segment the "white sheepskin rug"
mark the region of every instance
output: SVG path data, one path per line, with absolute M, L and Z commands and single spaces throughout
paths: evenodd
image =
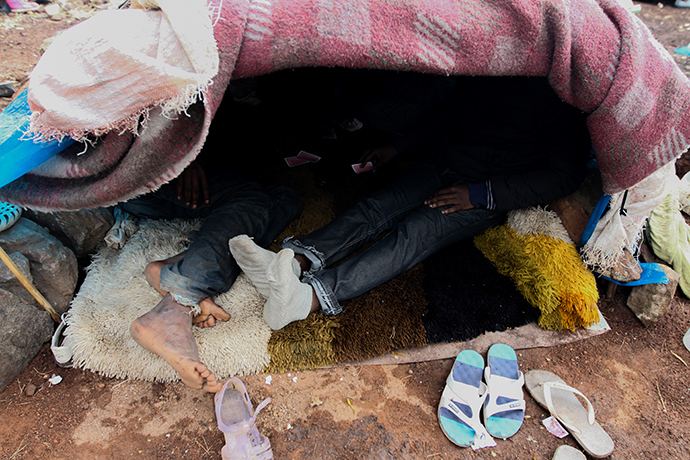
M 163 359 L 139 346 L 130 336 L 129 327 L 135 319 L 151 309 L 162 299 L 161 295 L 148 284 L 144 276 L 144 269 L 148 262 L 167 258 L 185 250 L 188 234 L 198 228 L 199 224 L 182 221 L 153 221 L 141 220 L 139 229 L 121 250 L 106 248 L 99 251 L 88 270 L 87 276 L 65 319 L 68 325 L 65 335 L 73 337 L 73 366 L 90 370 L 111 377 L 163 382 L 179 381 L 178 375 Z M 267 347 L 272 332 L 262 317 L 264 300 L 245 276 L 241 275 L 229 291 L 215 298 L 216 303 L 224 308 L 232 317 L 228 322 L 219 322 L 214 328 L 193 328 L 201 359 L 219 378 L 235 375 L 261 373 L 270 360 Z

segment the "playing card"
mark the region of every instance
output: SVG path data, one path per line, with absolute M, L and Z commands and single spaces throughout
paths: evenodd
M 542 419 L 542 422 L 548 431 L 555 436 L 559 438 L 564 438 L 569 434 L 562 426 L 557 419 L 552 416 Z
M 297 157 L 314 163 L 319 161 L 322 158 L 318 156 L 307 152 L 303 150 L 302 150 L 298 153 Z
M 370 161 L 363 165 L 360 163 L 353 164 L 351 165 L 354 172 L 358 174 L 373 170 L 373 163 Z
M 309 161 L 303 158 L 300 158 L 296 156 L 292 156 L 294 157 L 288 157 L 284 158 L 289 167 L 293 167 L 309 163 Z

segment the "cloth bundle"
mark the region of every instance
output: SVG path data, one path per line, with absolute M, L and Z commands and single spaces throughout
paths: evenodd
M 34 135 L 86 137 L 89 133 L 102 136 L 94 145 L 66 150 L 25 176 L 0 189 L 0 199 L 39 210 L 75 209 L 109 205 L 152 190 L 177 176 L 198 154 L 204 143 L 212 119 L 231 78 L 251 77 L 287 68 L 315 66 L 339 66 L 353 68 L 376 68 L 444 74 L 547 76 L 559 97 L 589 114 L 588 123 L 607 194 L 619 192 L 634 185 L 686 151 L 690 137 L 690 83 L 645 25 L 615 0 L 515 0 L 450 2 L 445 0 L 334 0 L 327 2 L 308 0 L 210 0 L 207 6 L 219 55 L 218 71 L 209 87 L 196 81 L 194 88 L 205 88 L 204 97 L 174 118 L 168 108 L 182 109 L 190 100 L 185 84 L 171 91 L 144 73 L 140 80 L 154 84 L 149 91 L 133 91 L 125 83 L 128 79 L 93 53 L 102 43 L 101 32 L 87 23 L 103 21 L 97 16 L 74 27 L 75 32 L 51 45 L 32 76 L 30 92 L 35 111 Z M 83 108 L 90 97 L 105 93 L 113 101 L 106 108 L 123 107 L 124 114 L 101 118 L 97 111 L 81 120 L 70 118 L 71 103 Z M 118 29 L 123 41 L 131 32 L 130 11 L 108 11 L 110 26 Z M 46 88 L 58 89 L 64 84 L 71 90 L 49 108 Z M 140 127 L 135 137 L 133 121 L 149 111 L 145 130 Z M 158 2 L 165 14 L 168 2 Z M 79 82 L 71 73 L 79 67 Z M 80 38 L 82 28 L 92 36 Z M 149 11 L 141 13 L 161 16 L 161 12 Z M 196 2 L 184 2 L 184 11 Z M 129 127 L 129 131 L 113 130 L 117 127 Z M 150 48 L 161 42 L 153 39 Z M 177 33 L 175 21 L 169 22 Z
M 610 198 L 606 211 L 597 222 L 591 235 L 581 249 L 581 254 L 584 261 L 597 272 L 618 279 L 618 278 L 609 272 L 617 269 L 623 273 L 627 270 L 635 271 L 633 267 L 624 266 L 638 263 L 631 257 L 638 252 L 639 245 L 642 240 L 643 232 L 651 213 L 672 191 L 679 181 L 675 174 L 675 167 L 673 163 L 669 163 L 624 192 L 613 194 Z M 624 252 L 626 248 L 631 256 L 627 257 Z M 628 279 L 619 279 L 621 281 L 632 281 Z
M 31 76 L 28 102 L 33 113 L 30 130 L 38 134 L 39 139 L 62 139 L 65 135 L 82 142 L 90 134 L 98 136 L 114 131 L 128 130 L 136 134 L 142 115 L 145 119 L 153 106 L 162 106 L 162 116 L 174 116 L 184 111 L 201 96 L 217 72 L 219 60 L 209 15 L 205 4 L 198 0 L 182 3 L 172 0 L 136 2 L 137 8 L 104 11 L 90 19 L 60 34 L 39 61 Z
M 682 180 L 676 179 L 673 183 L 675 187 L 664 197 L 662 202 L 654 208 L 649 218 L 648 233 L 648 239 L 655 255 L 669 264 L 680 276 L 679 285 L 682 291 L 686 296 L 690 296 L 690 228 L 683 213 L 690 214 L 690 177 L 687 173 Z
M 488 230 L 474 239 L 475 245 L 496 267 L 500 273 L 511 278 L 529 303 L 542 311 L 538 323 L 541 327 L 551 330 L 573 330 L 579 327 L 587 327 L 599 322 L 599 313 L 597 308 L 598 294 L 595 278 L 583 263 L 573 243 L 554 212 L 538 208 L 530 208 L 525 210 L 511 211 L 506 224 Z

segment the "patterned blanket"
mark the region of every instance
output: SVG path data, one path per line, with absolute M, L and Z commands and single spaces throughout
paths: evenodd
M 619 192 L 630 187 L 682 154 L 690 143 L 690 83 L 643 23 L 614 0 L 317 0 L 209 0 L 213 29 L 219 52 L 219 70 L 203 99 L 175 118 L 160 114 L 160 100 L 152 100 L 147 126 L 136 135 L 129 131 L 113 130 L 103 135 L 97 143 L 73 146 L 35 170 L 0 189 L 0 200 L 42 210 L 75 209 L 109 205 L 152 190 L 177 176 L 201 151 L 211 122 L 230 80 L 260 75 L 287 68 L 318 66 L 340 66 L 352 68 L 381 68 L 444 74 L 547 76 L 559 97 L 589 114 L 588 121 L 606 193 Z M 107 92 L 109 81 L 104 74 L 98 83 Z M 119 90 L 112 98 L 128 98 L 127 92 Z

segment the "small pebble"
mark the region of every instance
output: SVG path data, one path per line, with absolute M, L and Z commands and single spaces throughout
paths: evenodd
M 32 395 L 33 397 L 36 392 L 37 388 L 34 384 L 28 383 L 25 390 L 27 396 L 31 397 Z

